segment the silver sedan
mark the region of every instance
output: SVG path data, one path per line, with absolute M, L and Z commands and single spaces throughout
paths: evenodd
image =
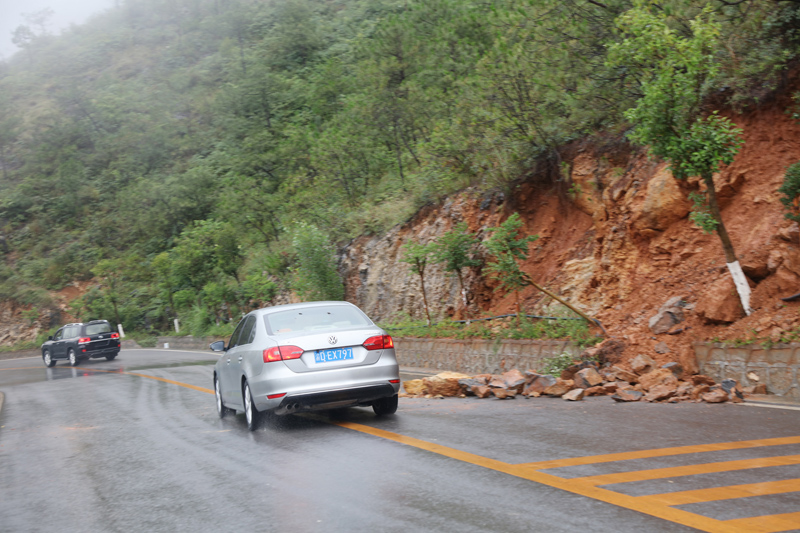
M 314 302 L 270 307 L 250 312 L 240 321 L 226 346 L 224 340 L 210 344 L 212 350 L 222 353 L 215 366 L 214 383 L 217 408 L 220 418 L 236 410 L 244 411 L 249 429 L 254 431 L 262 413 L 286 414 L 306 411 L 354 406 L 371 406 L 377 415 L 394 414 L 398 407 L 399 369 L 391 336 L 377 326 L 357 307 L 347 302 Z

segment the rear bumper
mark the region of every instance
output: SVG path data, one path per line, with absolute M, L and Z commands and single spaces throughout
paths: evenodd
M 79 358 L 97 358 L 106 357 L 110 355 L 117 355 L 120 351 L 120 346 L 111 346 L 105 348 L 89 350 L 85 351 L 81 351 L 77 354 Z
M 271 371 L 262 371 L 259 375 L 250 377 L 248 381 L 255 406 L 260 411 L 273 411 L 277 414 L 369 404 L 375 400 L 395 395 L 399 390 L 399 368 L 393 350 L 385 350 L 378 360 L 373 364 L 327 370 L 323 372 L 294 373 L 281 363 L 268 363 L 278 365 Z M 282 395 L 270 400 L 269 395 Z

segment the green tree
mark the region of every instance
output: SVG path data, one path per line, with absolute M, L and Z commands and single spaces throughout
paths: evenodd
M 641 98 L 624 115 L 636 127 L 630 137 L 634 142 L 649 146 L 651 153 L 669 162 L 672 173 L 678 180 L 699 175 L 704 183 L 707 215 L 702 207 L 692 220 L 701 222 L 703 231 L 716 231 L 722 244 L 727 264 L 746 313 L 750 314 L 750 289 L 736 256 L 733 245 L 722 220 L 712 176 L 723 164 L 731 164 L 741 145 L 740 131 L 729 119 L 719 116 L 716 111 L 704 114 L 703 106 L 719 72 L 719 60 L 717 53 L 720 25 L 712 20 L 712 7 L 708 6 L 690 22 L 691 35 L 685 36 L 669 26 L 667 16 L 661 11 L 656 11 L 649 2 L 642 1 L 619 18 L 618 24 L 624 38 L 610 47 L 609 64 L 623 68 L 637 68 L 641 75 Z
M 492 278 L 500 282 L 499 288 L 514 292 L 518 319 L 521 320 L 521 310 L 520 291 L 529 284 L 526 274 L 520 269 L 518 261 L 528 259 L 528 244 L 538 239 L 538 235 L 519 236 L 519 231 L 523 224 L 519 213 L 513 213 L 508 219 L 499 226 L 488 230 L 491 234 L 484 244 L 490 254 L 494 256 L 494 260 L 487 262 L 487 270 Z
M 785 173 L 783 185 L 778 189 L 782 196 L 780 200 L 786 211 L 785 217 L 796 222 L 800 222 L 800 161 L 787 168 Z
M 293 235 L 292 244 L 296 257 L 292 287 L 302 299 L 308 301 L 331 300 L 344 300 L 344 286 L 338 272 L 335 250 L 327 235 L 314 225 L 301 223 L 296 226 Z
M 446 272 L 457 277 L 465 316 L 468 320 L 468 310 L 467 293 L 464 281 L 463 269 L 480 266 L 481 261 L 475 257 L 478 240 L 475 234 L 469 232 L 467 222 L 460 222 L 450 231 L 441 236 L 433 246 L 433 256 L 435 261 L 443 264 Z
M 431 244 L 424 245 L 420 243 L 409 241 L 401 247 L 403 254 L 400 260 L 411 265 L 411 271 L 419 276 L 420 280 L 424 307 L 426 315 L 427 325 L 430 326 L 431 322 L 425 287 L 425 280 L 424 276 L 429 256 L 432 251 Z

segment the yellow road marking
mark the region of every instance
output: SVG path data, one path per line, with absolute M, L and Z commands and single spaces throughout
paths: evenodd
M 525 463 L 519 465 L 539 470 L 572 466 L 581 466 L 591 464 L 650 458 L 707 452 L 722 451 L 769 446 L 781 445 L 800 444 L 800 436 L 743 441 L 686 446 L 618 453 L 537 462 Z
M 800 512 L 771 515 L 767 515 L 738 519 L 725 521 L 725 523 L 737 527 L 741 531 L 751 533 L 773 533 L 798 529 L 800 526 Z
M 545 485 L 711 533 L 770 533 L 800 528 L 800 512 L 755 517 L 724 521 L 706 517 L 671 507 L 681 503 L 668 503 L 669 496 L 681 495 L 685 498 L 705 497 L 704 501 L 729 498 L 713 498 L 711 491 L 731 488 L 731 494 L 740 494 L 747 485 L 641 497 L 630 496 L 602 488 L 596 485 L 660 478 L 800 463 L 800 456 L 792 456 L 733 461 L 569 479 L 539 471 L 543 469 L 673 455 L 796 443 L 800 442 L 800 437 L 779 438 L 660 449 L 520 464 L 511 464 L 422 440 L 356 423 L 325 421 L 331 424 L 385 439 Z M 82 368 L 82 370 L 130 375 L 159 381 L 211 394 L 213 390 L 159 377 L 139 373 Z M 798 490 L 793 484 L 796 480 L 749 485 L 752 488 L 759 484 L 763 494 L 787 492 L 786 488 Z M 664 496 L 667 500 L 661 501 L 655 496 Z
M 758 458 L 673 467 L 600 475 L 577 478 L 573 478 L 574 481 L 593 486 L 606 485 L 639 481 L 722 472 L 755 468 L 800 464 L 800 455 L 790 455 L 792 456 Z
M 640 499 L 647 500 L 671 506 L 714 501 L 792 492 L 800 491 L 800 479 L 783 480 L 703 489 L 691 490 L 647 496 L 641 496 Z

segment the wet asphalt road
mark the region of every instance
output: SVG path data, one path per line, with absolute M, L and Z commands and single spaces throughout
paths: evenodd
M 157 350 L 124 350 L 116 361 L 91 360 L 74 369 L 62 362 L 47 370 L 38 358 L 0 361 L 0 391 L 6 396 L 0 418 L 0 532 L 250 531 L 320 532 L 357 531 L 527 532 L 531 531 L 656 532 L 695 531 L 691 517 L 698 516 L 720 521 L 800 511 L 800 460 L 787 459 L 750 469 L 748 462 L 800 456 L 800 438 L 776 445 L 652 457 L 547 468 L 529 476 L 512 465 L 663 448 L 800 436 L 800 411 L 747 406 L 692 404 L 615 404 L 606 397 L 573 403 L 555 399 L 478 400 L 474 399 L 401 399 L 397 415 L 377 419 L 370 408 L 354 408 L 330 415 L 280 417 L 266 422 L 256 433 L 248 432 L 242 415 L 218 419 L 211 390 L 214 354 Z M 782 492 L 745 498 L 678 505 L 678 522 L 653 516 L 651 507 L 623 508 L 614 498 L 636 496 L 763 482 L 782 483 Z M 587 490 L 570 491 L 577 478 L 640 470 L 682 467 L 722 461 L 740 461 L 738 470 L 642 479 L 612 484 L 611 503 Z

